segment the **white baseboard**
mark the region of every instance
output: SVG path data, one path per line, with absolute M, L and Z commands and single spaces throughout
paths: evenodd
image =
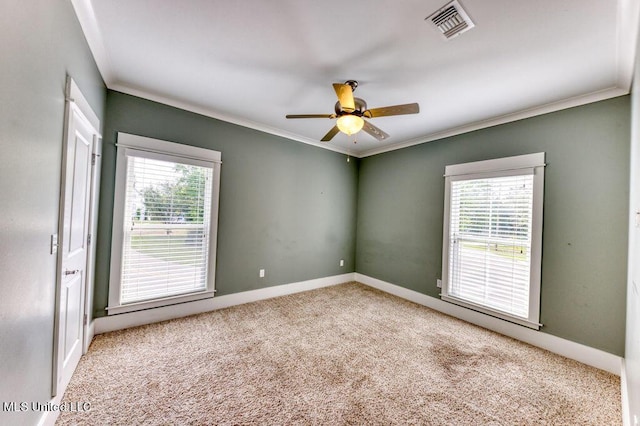
M 211 311 L 233 306 L 286 295 L 344 283 L 354 280 L 354 273 L 345 274 L 299 282 L 269 287 L 261 289 L 242 292 L 163 307 L 96 318 L 94 322 L 94 334 L 98 334 L 187 316 Z
M 38 426 L 54 426 L 60 412 L 57 410 L 53 409 L 49 411 L 44 411 L 38 423 Z M 92 320 L 87 328 L 87 334 L 84 339 L 83 346 L 83 356 L 87 351 L 89 346 L 94 337 L 95 329 L 95 322 Z M 58 406 L 61 402 L 63 397 L 66 390 L 66 385 L 63 389 L 58 389 L 57 395 L 50 400 L 49 403 L 50 406 Z
M 83 351 L 83 355 L 86 354 L 93 339 L 95 335 L 95 321 L 91 320 L 87 328 L 87 333 L 84 340 Z
M 524 327 L 481 313 L 440 300 L 409 289 L 358 273 L 348 273 L 339 275 L 231 294 L 192 302 L 133 312 L 96 318 L 92 330 L 96 335 L 103 333 L 206 312 L 233 306 L 310 290 L 339 284 L 355 280 L 361 283 L 422 305 L 446 314 L 566 357 L 617 375 L 621 374 L 622 358 L 604 351 L 549 334 Z
M 355 272 L 355 281 L 425 306 L 448 315 L 455 317 L 482 327 L 527 343 L 580 362 L 609 372 L 616 375 L 621 375 L 622 358 L 604 351 L 584 345 L 539 331 L 520 326 L 509 322 L 428 296 L 415 291 Z
M 626 370 L 626 366 L 625 361 L 623 358 L 621 368 L 621 388 L 622 410 L 623 426 L 631 426 L 632 423 L 630 414 L 629 399 L 627 383 Z
M 38 423 L 38 426 L 54 426 L 57 419 L 60 413 L 58 410 L 51 410 L 49 411 L 45 411 L 42 415 Z M 50 405 L 58 405 L 62 400 L 64 393 L 65 389 L 61 389 L 56 396 L 52 398 L 49 402 Z

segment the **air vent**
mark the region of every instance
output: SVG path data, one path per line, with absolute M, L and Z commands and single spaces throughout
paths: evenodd
M 433 23 L 445 38 L 449 39 L 467 31 L 475 26 L 460 4 L 457 0 L 453 0 L 425 19 Z

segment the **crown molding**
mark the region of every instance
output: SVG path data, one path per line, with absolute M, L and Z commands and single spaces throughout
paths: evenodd
M 394 144 L 359 152 L 339 147 L 334 144 L 322 143 L 313 139 L 263 124 L 203 107 L 193 105 L 184 101 L 153 93 L 118 82 L 115 70 L 112 65 L 90 0 L 71 0 L 73 6 L 97 66 L 107 87 L 113 90 L 140 97 L 230 123 L 328 150 L 359 158 L 367 157 L 465 133 L 557 111 L 628 94 L 631 88 L 635 59 L 635 54 L 638 35 L 638 24 L 640 17 L 640 0 L 617 0 L 617 42 L 616 61 L 617 72 L 615 86 L 601 90 L 528 109 L 448 129 Z
M 281 137 L 351 156 L 357 158 L 362 158 L 401 149 L 474 131 L 562 110 L 629 94 L 629 89 L 622 89 L 616 86 L 584 95 L 574 97 L 532 108 L 476 122 L 434 133 L 418 138 L 361 152 L 350 151 L 333 145 L 324 143 L 276 128 L 206 108 L 195 106 L 189 103 L 121 84 L 115 84 L 107 85 L 109 89 L 156 102 L 226 122 Z
M 624 90 L 630 91 L 633 77 L 635 63 L 636 47 L 638 40 L 638 36 L 640 16 L 640 1 L 636 0 L 618 0 L 617 15 L 617 49 L 616 53 L 617 71 L 617 86 Z
M 71 0 L 74 9 L 79 22 L 99 71 L 107 87 L 115 80 L 115 73 L 108 54 L 92 4 L 90 0 Z
M 362 158 L 396 150 L 474 131 L 553 112 L 628 94 L 629 90 L 621 89 L 617 87 L 612 87 L 606 89 L 540 106 L 476 122 L 434 133 L 418 138 L 366 151 L 359 153 L 359 158 Z
M 260 123 L 227 114 L 207 108 L 193 105 L 189 103 L 129 86 L 118 83 L 107 85 L 109 89 L 149 100 L 205 116 L 236 125 L 281 137 L 351 156 L 358 157 L 356 153 L 333 145 L 324 143 Z

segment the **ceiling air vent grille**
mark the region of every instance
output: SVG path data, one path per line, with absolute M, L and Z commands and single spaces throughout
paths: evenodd
M 457 0 L 453 0 L 425 19 L 431 21 L 438 29 L 445 38 L 449 39 L 458 35 L 474 27 L 475 25 L 471 20 L 460 4 Z

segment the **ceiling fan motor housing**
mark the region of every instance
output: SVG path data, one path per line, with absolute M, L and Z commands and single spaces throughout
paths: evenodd
M 339 101 L 335 105 L 335 111 L 338 116 L 350 114 L 352 115 L 363 116 L 363 114 L 367 109 L 367 105 L 364 100 L 360 98 L 354 97 L 355 111 L 351 112 L 344 111 Z
M 326 142 L 330 141 L 334 136 L 340 132 L 351 135 L 363 130 L 370 135 L 379 140 L 384 140 L 391 137 L 383 131 L 364 119 L 363 117 L 371 118 L 396 115 L 415 114 L 419 112 L 419 107 L 418 103 L 387 106 L 369 110 L 365 101 L 360 98 L 353 97 L 353 93 L 358 85 L 357 81 L 353 80 L 347 80 L 344 84 L 336 83 L 332 85 L 338 99 L 334 107 L 335 114 L 302 114 L 286 115 L 287 119 L 308 118 L 322 118 L 337 119 L 336 125 L 320 140 Z

